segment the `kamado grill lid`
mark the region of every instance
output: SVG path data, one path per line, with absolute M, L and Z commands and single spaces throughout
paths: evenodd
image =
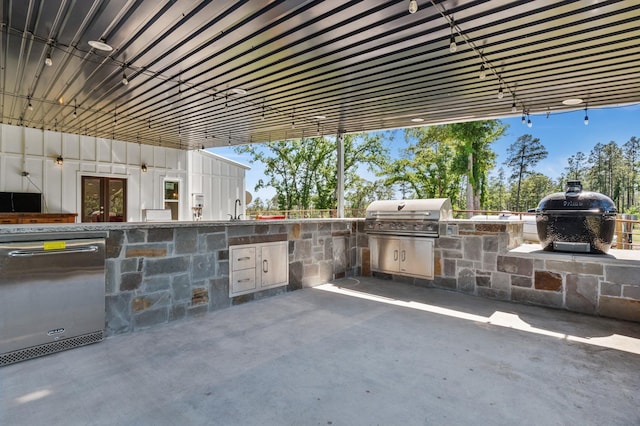
M 587 213 L 594 214 L 616 214 L 617 210 L 613 201 L 608 197 L 601 193 L 586 191 L 582 191 L 582 186 L 580 181 L 567 181 L 566 192 L 559 192 L 551 194 L 545 197 L 540 201 L 536 210 L 537 214 L 583 214 Z

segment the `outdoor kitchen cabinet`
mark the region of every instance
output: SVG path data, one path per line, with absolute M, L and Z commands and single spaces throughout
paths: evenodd
M 288 244 L 285 240 L 277 242 L 230 246 L 230 260 L 231 260 L 229 293 L 230 297 L 246 294 L 270 288 L 288 285 Z
M 380 236 L 376 235 L 370 237 L 369 241 L 370 245 L 371 265 L 372 270 L 388 273 L 430 279 L 434 279 L 434 243 L 432 238 L 409 237 L 397 236 Z

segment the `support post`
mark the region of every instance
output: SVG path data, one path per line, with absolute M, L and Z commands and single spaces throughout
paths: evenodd
M 344 134 L 341 132 L 339 132 L 336 137 L 337 147 L 337 182 L 336 187 L 337 209 L 337 218 L 345 218 L 344 195 Z

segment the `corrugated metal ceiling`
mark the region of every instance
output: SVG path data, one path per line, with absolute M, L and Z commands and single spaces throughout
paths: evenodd
M 298 1 L 88 0 L 3 0 L 2 7 L 0 98 L 1 119 L 5 123 L 188 149 L 330 134 L 415 126 L 414 118 L 426 124 L 553 112 L 566 109 L 640 103 L 640 1 L 484 1 L 470 0 L 418 1 L 418 12 L 408 12 L 409 0 Z M 100 39 L 114 48 L 110 53 L 94 49 L 87 42 Z M 448 49 L 452 28 L 459 48 L 453 53 Z M 583 105 L 564 106 L 563 99 L 583 98 Z M 478 76 L 483 62 L 488 76 L 482 80 Z M 53 65 L 44 64 L 49 53 Z M 122 84 L 123 71 L 130 84 Z M 501 86 L 505 97 L 497 98 Z

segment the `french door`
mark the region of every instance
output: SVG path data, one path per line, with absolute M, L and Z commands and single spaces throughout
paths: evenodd
M 106 177 L 82 176 L 82 222 L 122 222 L 126 221 L 126 179 Z

